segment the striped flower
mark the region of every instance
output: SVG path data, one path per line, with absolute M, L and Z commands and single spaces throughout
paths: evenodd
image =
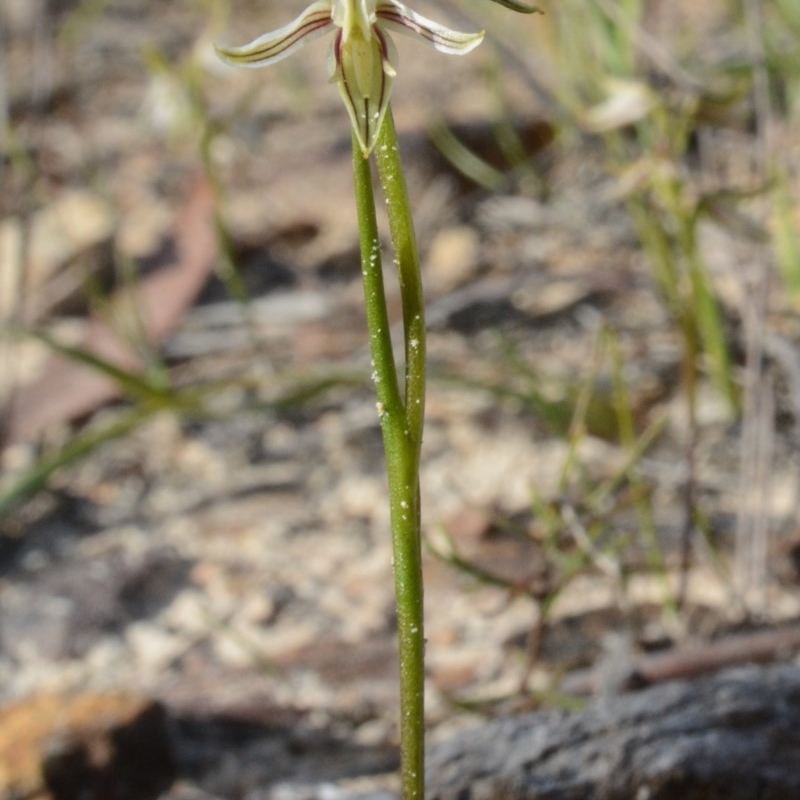
M 483 33 L 462 33 L 446 28 L 419 15 L 395 0 L 316 0 L 290 24 L 266 34 L 241 47 L 217 47 L 218 55 L 229 64 L 247 67 L 259 67 L 273 64 L 290 55 L 306 44 L 330 32 L 334 35 L 329 57 L 329 70 L 331 81 L 336 82 L 351 119 L 354 132 L 366 158 L 373 148 L 389 103 L 397 62 L 396 50 L 388 31 L 414 35 L 437 50 L 449 54 L 466 54 L 483 40 Z

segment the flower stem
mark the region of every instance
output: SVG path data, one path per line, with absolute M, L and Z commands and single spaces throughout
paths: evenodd
M 389 487 L 400 661 L 400 693 L 401 775 L 403 800 L 424 800 L 424 648 L 419 479 L 420 452 L 424 417 L 426 372 L 424 304 L 419 260 L 408 195 L 390 109 L 381 128 L 375 152 L 388 213 L 402 299 L 405 358 L 404 392 L 401 396 L 391 339 L 383 280 L 370 162 L 364 158 L 357 140 L 353 138 L 353 157 L 366 307 L 379 413 L 385 447 Z
M 398 147 L 391 107 L 387 113 L 379 135 L 375 152 L 380 178 L 386 202 L 392 240 L 395 251 L 402 299 L 406 364 L 405 387 L 405 404 L 408 421 L 408 434 L 419 458 L 424 423 L 426 372 L 426 342 L 424 300 L 420 264 L 413 221 L 403 167 Z

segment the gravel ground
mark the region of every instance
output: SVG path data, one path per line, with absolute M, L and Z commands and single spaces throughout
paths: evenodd
M 394 787 L 397 704 L 391 557 L 380 432 L 369 380 L 345 117 L 335 93 L 321 79 L 323 47 L 310 59 L 263 76 L 267 86 L 214 146 L 228 194 L 223 206 L 253 302 L 234 303 L 214 276 L 159 346 L 179 385 L 213 385 L 206 416 L 192 419 L 166 410 L 53 477 L 50 490 L 7 516 L 0 542 L 0 699 L 9 702 L 43 689 L 78 691 L 124 688 L 163 700 L 177 720 L 203 713 L 219 737 L 183 729 L 185 773 L 170 795 L 286 800 L 380 796 Z M 493 194 L 468 186 L 435 153 L 424 131 L 433 108 L 488 148 L 494 134 L 482 121 L 489 91 L 478 79 L 487 61 L 439 62 L 440 56 L 404 48 L 396 111 L 418 215 L 429 301 L 431 383 L 422 470 L 426 563 L 429 722 L 434 740 L 468 725 L 485 709 L 499 713 L 527 707 L 566 672 L 633 655 L 644 644 L 695 640 L 718 634 L 745 619 L 727 570 L 741 500 L 739 428 L 709 386 L 701 386 L 694 491 L 712 538 L 694 542 L 686 610 L 670 614 L 662 581 L 644 569 L 648 547 L 632 500 L 614 492 L 598 553 L 558 596 L 543 627 L 538 602 L 563 572 L 556 555 L 582 549 L 583 528 L 573 520 L 557 543 L 544 540 L 540 501 L 566 511 L 580 506 L 582 492 L 616 475 L 628 457 L 614 430 L 612 361 L 599 343 L 613 330 L 639 430 L 661 418 L 665 429 L 638 464 L 673 585 L 677 585 L 689 428 L 679 387 L 680 341 L 667 316 L 619 199 L 620 185 L 604 171 L 594 144 L 552 145 L 545 112 L 521 76 L 510 75 L 507 90 L 516 124 L 538 143 L 527 171 Z M 197 131 L 179 120 L 173 82 L 141 67 L 141 48 L 158 46 L 176 62 L 194 50 L 207 73 L 202 88 L 212 118 L 228 115 L 253 76 L 221 71 L 210 62 L 201 17 L 184 4 L 119 1 L 78 30 L 78 44 L 53 37 L 63 18 L 21 0 L 7 5 L 8 106 L 35 159 L 35 194 L 1 193 L 0 211 L 14 223 L 76 191 L 88 243 L 69 244 L 82 259 L 90 249 L 107 272 L 112 251 L 157 272 L 176 245 L 173 222 L 195 193 Z M 765 623 L 797 616 L 798 439 L 791 353 L 800 339 L 800 321 L 771 299 L 766 323 L 772 347 L 768 374 L 777 388 L 773 454 L 761 507 L 769 529 Z M 749 287 L 741 276 L 759 249 L 712 225 L 701 228 L 703 244 L 740 359 Z M 64 441 L 77 425 L 115 420 L 120 405 L 105 403 L 7 447 L 2 461 L 7 478 L 31 463 L 43 444 Z M 582 476 L 564 491 L 558 480 L 570 452 L 564 433 L 576 392 L 589 380 L 597 363 L 598 411 L 576 453 Z M 54 293 L 58 300 L 39 304 L 41 318 L 67 329 L 90 310 L 74 293 Z M 465 558 L 507 581 L 507 588 L 489 585 L 432 554 L 453 544 Z M 34 383 L 41 354 L 14 349 L 23 377 Z M 531 398 L 534 386 L 562 415 L 544 419 Z M 290 404 L 282 402 L 297 386 L 328 386 Z M 244 717 L 261 725 L 252 737 L 230 733 Z M 231 37 L 248 29 L 239 3 Z M 283 16 L 267 8 L 259 28 Z M 22 189 L 23 178 L 12 171 L 8 187 Z M 48 398 L 57 410 L 59 388 L 50 386 Z M 547 198 L 530 188 L 546 179 Z

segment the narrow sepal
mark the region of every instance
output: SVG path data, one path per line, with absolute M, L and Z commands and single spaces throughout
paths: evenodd
M 246 45 L 239 47 L 224 47 L 215 45 L 216 51 L 220 58 L 231 65 L 249 67 L 259 67 L 273 64 L 287 57 L 309 42 L 322 36 L 334 29 L 330 0 L 318 0 L 303 11 L 294 21 L 279 29 L 265 34 Z
M 458 55 L 467 53 L 479 45 L 484 37 L 484 32 L 466 33 L 453 30 L 423 17 L 396 0 L 379 0 L 376 9 L 376 15 L 382 25 L 396 32 L 420 38 L 440 52 Z

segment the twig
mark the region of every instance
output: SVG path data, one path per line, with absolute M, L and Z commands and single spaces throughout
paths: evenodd
M 632 667 L 623 678 L 617 688 L 623 691 L 684 678 L 691 678 L 710 673 L 735 665 L 769 663 L 788 657 L 800 650 L 800 625 L 731 636 L 720 640 L 685 648 L 681 648 L 662 653 L 643 655 L 635 659 Z M 600 675 L 597 669 L 574 671 L 566 676 L 560 687 L 561 692 L 569 695 L 590 696 L 596 693 L 600 687 Z

